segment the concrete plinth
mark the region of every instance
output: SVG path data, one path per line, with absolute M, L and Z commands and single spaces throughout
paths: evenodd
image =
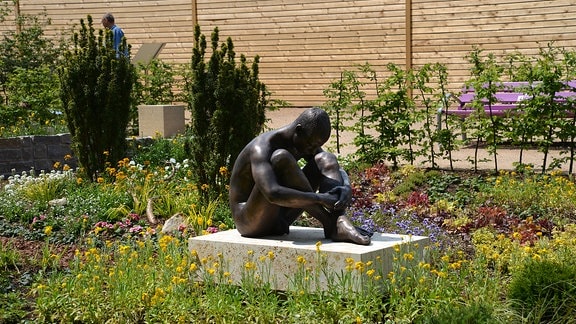
M 166 138 L 171 137 L 179 133 L 183 133 L 185 130 L 185 110 L 184 106 L 178 105 L 138 105 L 139 131 L 139 136 L 144 137 L 149 136 L 154 137 L 159 135 Z
M 324 238 L 323 229 L 291 226 L 289 235 L 260 238 L 243 238 L 235 229 L 208 235 L 189 238 L 189 250 L 196 255 L 204 273 L 216 273 L 213 267 L 216 262 L 221 278 L 214 278 L 215 282 L 225 280 L 230 283 L 239 284 L 247 280 L 270 283 L 273 289 L 282 290 L 299 289 L 303 286 L 312 290 L 326 290 L 345 278 L 351 282 L 354 290 L 361 289 L 362 282 L 380 276 L 380 280 L 385 280 L 386 276 L 392 269 L 392 261 L 399 248 L 414 254 L 415 258 L 422 258 L 423 248 L 430 243 L 428 237 L 375 233 L 369 246 L 363 246 L 349 243 L 333 242 Z

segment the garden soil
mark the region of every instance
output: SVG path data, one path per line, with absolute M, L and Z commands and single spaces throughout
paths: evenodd
M 532 164 L 536 170 L 540 170 L 543 163 L 544 157 L 543 153 L 534 148 L 521 151 L 520 148 L 511 145 L 507 145 L 498 148 L 497 153 L 497 162 L 498 170 L 514 170 L 516 163 L 520 161 L 520 154 L 522 154 L 522 160 L 524 164 Z M 275 129 L 291 123 L 305 108 L 282 108 L 278 110 L 267 112 L 268 121 L 266 125 L 269 129 Z M 452 153 L 453 162 L 451 167 L 456 170 L 474 170 L 473 162 L 476 150 L 475 145 L 469 145 Z M 485 147 L 481 146 L 477 152 L 477 169 L 484 171 L 495 170 L 495 163 L 492 155 L 487 151 Z M 356 148 L 351 144 L 355 134 L 347 132 L 340 135 L 341 144 L 340 155 L 347 155 L 355 152 Z M 554 158 L 561 158 L 567 156 L 561 154 L 562 149 L 559 147 L 552 147 L 546 161 L 548 166 Z M 336 137 L 333 130 L 330 140 L 324 148 L 337 154 L 335 148 L 335 143 Z M 448 160 L 435 161 L 440 169 L 450 170 L 451 166 Z M 431 167 L 431 163 L 425 163 L 421 160 L 417 160 L 415 166 Z M 569 172 L 569 164 L 565 163 L 562 167 L 563 172 Z

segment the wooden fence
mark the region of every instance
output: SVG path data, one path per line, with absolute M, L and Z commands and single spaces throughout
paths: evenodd
M 448 68 L 451 88 L 458 89 L 469 76 L 469 66 L 465 57 L 475 45 L 497 55 L 518 51 L 528 55 L 536 54 L 539 48 L 552 42 L 559 47 L 574 48 L 576 44 L 576 8 L 572 0 L 482 0 L 478 1 L 458 0 L 358 0 L 354 1 L 332 0 L 156 0 L 152 1 L 132 0 L 105 1 L 95 0 L 16 0 L 1 1 L 1 3 L 19 10 L 20 14 L 38 14 L 44 12 L 53 22 L 45 32 L 54 37 L 69 35 L 71 27 L 90 14 L 98 25 L 103 12 L 113 12 L 117 23 L 124 30 L 135 54 L 143 43 L 166 42 L 160 58 L 169 62 L 186 63 L 190 61 L 193 44 L 193 25 L 198 23 L 208 38 L 214 27 L 219 27 L 221 41 L 232 36 L 237 54 L 244 54 L 251 60 L 256 54 L 261 57 L 260 76 L 276 98 L 285 100 L 295 106 L 309 106 L 320 105 L 326 100 L 322 93 L 331 81 L 339 78 L 341 71 L 368 62 L 381 73 L 389 62 L 416 69 L 426 63 L 444 62 Z M 12 15 L 0 27 L 0 32 L 17 29 Z

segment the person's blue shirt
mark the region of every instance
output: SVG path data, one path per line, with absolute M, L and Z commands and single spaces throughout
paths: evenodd
M 119 48 L 122 41 L 123 36 L 124 38 L 124 33 L 121 28 L 116 25 L 113 25 L 110 29 L 112 33 L 113 39 L 113 47 L 117 54 L 117 57 L 120 53 Z M 123 54 L 126 56 L 127 54 L 127 49 L 125 49 Z

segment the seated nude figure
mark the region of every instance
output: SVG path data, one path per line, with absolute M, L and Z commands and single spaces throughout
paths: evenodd
M 250 142 L 240 153 L 234 165 L 230 181 L 230 205 L 235 224 L 240 234 L 246 237 L 257 237 L 288 234 L 290 225 L 304 212 L 320 221 L 323 226 L 325 237 L 334 241 L 349 242 L 364 245 L 370 245 L 370 237 L 359 232 L 344 214 L 352 196 L 348 176 L 338 163 L 335 155 L 323 150 L 322 146 L 330 137 L 331 127 L 329 117 L 321 108 L 306 109 L 292 124 L 261 134 Z M 303 158 L 307 164 L 301 168 L 298 163 Z

